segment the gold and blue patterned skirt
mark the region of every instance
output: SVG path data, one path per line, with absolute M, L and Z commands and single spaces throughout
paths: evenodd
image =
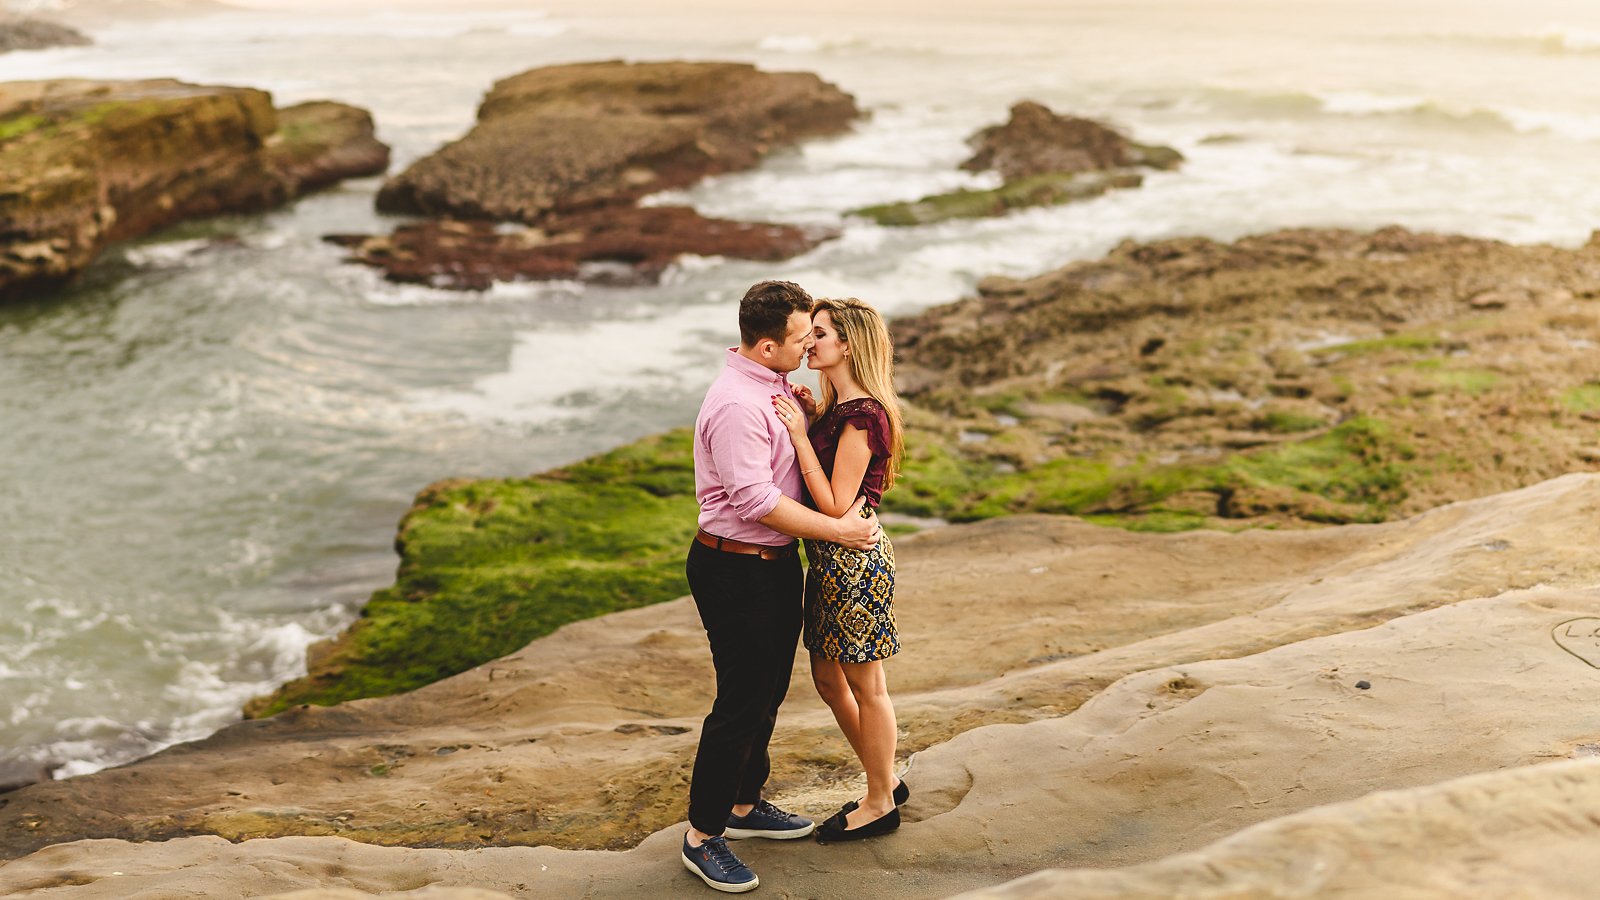
M 844 663 L 859 663 L 887 659 L 901 650 L 893 607 L 895 564 L 893 547 L 885 535 L 873 550 L 862 552 L 823 540 L 806 540 L 805 545 L 809 563 L 805 583 L 804 645 L 811 653 Z

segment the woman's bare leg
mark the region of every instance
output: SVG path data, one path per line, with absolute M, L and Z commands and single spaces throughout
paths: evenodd
M 852 741 L 867 776 L 867 793 L 856 810 L 848 814 L 845 827 L 854 828 L 881 817 L 894 809 L 893 789 L 899 783 L 893 771 L 897 736 L 897 725 L 881 660 L 862 663 L 839 663 L 858 711 L 859 732 L 857 741 Z
M 854 696 L 839 662 L 813 653 L 810 658 L 813 683 L 821 699 L 829 706 L 841 730 L 858 758 L 861 754 L 860 737 L 860 713 Z

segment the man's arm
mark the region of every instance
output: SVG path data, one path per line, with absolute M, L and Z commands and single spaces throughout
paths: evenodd
M 866 498 L 860 497 L 844 515 L 836 519 L 812 510 L 785 496 L 780 498 L 776 507 L 759 521 L 770 528 L 795 537 L 827 540 L 858 550 L 870 550 L 878 543 L 879 525 L 875 512 L 864 518 L 859 515 Z

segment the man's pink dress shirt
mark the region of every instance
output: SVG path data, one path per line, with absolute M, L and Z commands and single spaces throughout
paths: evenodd
M 729 349 L 725 367 L 707 392 L 696 422 L 694 452 L 696 495 L 700 505 L 699 526 L 710 534 L 739 541 L 781 547 L 794 539 L 758 521 L 773 511 L 783 495 L 799 501 L 803 487 L 791 438 L 771 406 L 771 395 L 791 393 L 786 375 L 777 373 Z

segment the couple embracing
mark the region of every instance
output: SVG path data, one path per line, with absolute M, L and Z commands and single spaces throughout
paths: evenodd
M 909 790 L 894 774 L 896 724 L 881 662 L 900 650 L 893 609 L 895 557 L 874 512 L 884 491 L 893 483 L 902 455 L 902 424 L 892 381 L 892 348 L 883 319 L 860 300 L 816 300 L 790 282 L 766 281 L 749 288 L 739 307 L 740 346 L 728 351 L 726 366 L 709 390 L 696 422 L 694 456 L 700 526 L 685 565 L 692 594 L 707 633 L 716 674 L 716 697 L 702 729 L 690 786 L 689 827 L 682 848 L 683 864 L 715 890 L 741 892 L 757 888 L 758 878 L 730 849 L 727 839 L 815 837 L 823 843 L 875 837 L 896 830 Z M 768 744 L 791 677 L 797 639 L 803 633 L 815 685 L 865 769 L 868 791 L 819 825 L 780 809 L 761 796 L 770 770 Z M 786 377 L 804 362 L 822 373 L 821 401 Z M 801 570 L 797 539 L 805 539 L 808 571 Z

